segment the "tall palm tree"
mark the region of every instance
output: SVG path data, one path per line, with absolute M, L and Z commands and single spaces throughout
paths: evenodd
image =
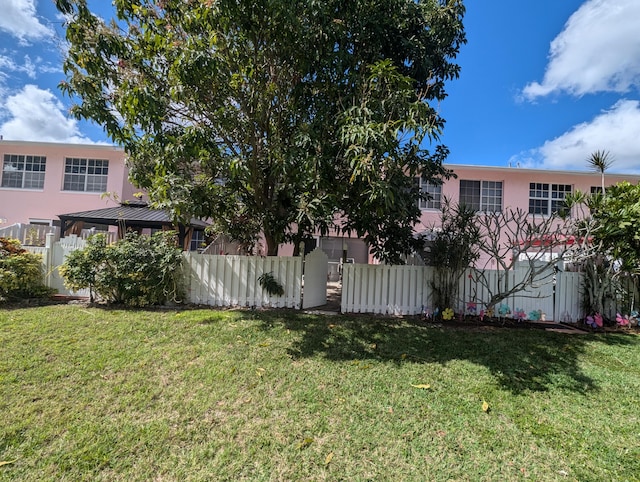
M 610 153 L 610 152 L 602 150 L 603 151 L 597 150 L 591 154 L 587 161 L 590 167 L 595 171 L 601 173 L 601 182 L 602 194 L 604 194 L 605 188 L 605 171 L 612 165 L 614 160 Z

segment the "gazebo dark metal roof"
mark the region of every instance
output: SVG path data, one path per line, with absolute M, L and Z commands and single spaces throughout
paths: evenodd
M 123 223 L 128 227 L 137 228 L 151 228 L 160 229 L 163 227 L 174 227 L 174 223 L 166 211 L 150 208 L 146 203 L 138 201 L 123 202 L 120 206 L 72 213 L 57 215 L 61 221 L 64 232 L 67 223 L 79 221 L 90 223 L 112 225 L 119 225 Z M 201 230 L 206 228 L 208 224 L 200 219 L 192 218 L 189 224 L 190 227 Z

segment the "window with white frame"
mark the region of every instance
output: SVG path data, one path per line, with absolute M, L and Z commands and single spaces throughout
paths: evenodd
M 533 214 L 548 215 L 559 212 L 566 207 L 565 197 L 572 192 L 572 186 L 567 184 L 534 183 L 530 183 L 529 204 L 529 214 Z
M 439 210 L 441 209 L 442 185 L 437 185 L 421 179 L 422 178 L 417 178 L 420 188 L 421 193 L 425 198 L 419 200 L 419 208 L 422 210 L 428 210 L 432 209 Z
M 199 251 L 203 250 L 205 246 L 206 238 L 204 231 L 200 230 L 193 230 L 190 245 L 190 251 Z
M 46 162 L 46 157 L 42 156 L 5 154 L 3 163 L 1 187 L 25 189 L 43 189 L 44 185 Z
M 503 192 L 503 182 L 501 181 L 460 180 L 460 190 L 459 203 L 467 206 L 477 211 L 488 212 L 498 212 L 502 211 Z
M 65 158 L 65 170 L 63 186 L 63 190 L 70 191 L 105 192 L 107 187 L 108 169 L 109 160 L 74 158 Z

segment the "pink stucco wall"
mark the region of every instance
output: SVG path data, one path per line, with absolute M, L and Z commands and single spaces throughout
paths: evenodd
M 447 167 L 453 170 L 457 176 L 446 181 L 442 187 L 442 196 L 449 198 L 452 202 L 457 203 L 460 197 L 460 180 L 487 181 L 502 181 L 503 193 L 503 202 L 502 209 L 519 208 L 528 213 L 529 208 L 530 182 L 540 183 L 572 185 L 571 193 L 577 190 L 589 193 L 592 187 L 601 186 L 601 174 L 591 171 L 555 171 L 536 169 L 456 165 L 448 165 Z M 436 209 L 426 209 L 422 211 L 421 222 L 416 226 L 415 231 L 420 232 L 429 231 L 431 227 L 439 225 L 440 211 Z M 640 176 L 609 173 L 605 173 L 605 185 L 611 185 L 625 180 L 635 184 L 640 182 Z M 478 262 L 479 266 L 495 267 L 495 261 L 482 256 Z
M 58 220 L 58 215 L 113 206 L 117 205 L 116 199 L 129 200 L 136 191 L 127 179 L 127 169 L 125 163 L 125 152 L 114 146 L 66 144 L 0 140 L 0 171 L 2 166 L 5 154 L 14 154 L 46 156 L 45 180 L 43 189 L 0 188 L 0 217 L 3 226 L 19 223 L 28 223 L 30 219 L 47 220 Z M 107 191 L 118 197 L 107 198 L 96 192 L 81 192 L 63 191 L 64 166 L 66 157 L 94 159 L 105 159 L 109 161 L 107 183 Z
M 501 181 L 503 185 L 503 208 L 520 208 L 528 212 L 529 200 L 529 186 L 530 182 L 556 184 L 570 184 L 573 191 L 579 190 L 589 193 L 592 186 L 601 186 L 601 177 L 599 173 L 584 171 L 555 171 L 536 169 L 457 165 L 448 165 L 456 174 L 458 178 L 452 178 L 446 181 L 442 187 L 442 194 L 456 203 L 459 199 L 459 180 Z M 439 219 L 439 210 L 428 209 L 422 211 L 421 225 L 417 226 L 416 230 L 419 231 L 430 226 Z M 626 180 L 634 184 L 640 182 L 640 176 L 636 175 L 611 174 L 605 173 L 605 184 L 610 185 Z

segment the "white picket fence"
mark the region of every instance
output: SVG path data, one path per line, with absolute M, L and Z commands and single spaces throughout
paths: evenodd
M 48 287 L 52 288 L 59 294 L 70 296 L 89 297 L 89 290 L 85 289 L 77 291 L 72 291 L 65 287 L 64 282 L 57 269 L 64 261 L 68 254 L 75 250 L 86 247 L 87 241 L 75 235 L 71 235 L 54 242 L 56 234 L 54 232 L 46 234 L 45 246 L 23 246 L 27 251 L 41 255 L 44 269 L 45 279 L 45 283 Z
M 343 269 L 341 308 L 343 313 L 369 313 L 407 315 L 412 315 L 420 313 L 423 305 L 428 304 L 431 293 L 430 282 L 434 271 L 417 266 L 366 265 L 362 264 L 344 264 Z
M 239 306 L 252 307 L 274 307 L 301 308 L 303 296 L 302 257 L 219 256 L 186 251 L 184 256 L 187 302 L 197 304 L 221 307 Z M 433 288 L 434 269 L 430 267 L 348 264 L 344 264 L 341 307 L 342 313 L 371 313 L 397 315 L 418 315 L 424 310 L 434 310 Z M 527 315 L 534 311 L 544 312 L 547 320 L 564 321 L 576 321 L 584 316 L 581 303 L 582 274 L 573 272 L 559 272 L 550 277 L 553 282 L 535 283 L 526 290 L 509 297 L 502 302 L 513 312 L 522 310 Z M 55 234 L 47 234 L 45 247 L 28 246 L 24 248 L 42 255 L 47 285 L 63 295 L 88 296 L 88 289 L 73 293 L 65 287 L 57 269 L 71 251 L 84 247 L 86 241 L 74 235 L 54 242 Z M 327 272 L 326 255 L 317 249 L 307 257 L 305 276 L 307 280 L 305 308 L 326 302 L 326 285 L 319 281 Z M 471 269 L 460 280 L 458 305 L 452 307 L 456 313 L 468 313 L 471 302 L 475 304 L 478 313 L 489 299 L 489 293 Z M 263 273 L 271 273 L 286 290 L 283 296 L 271 296 L 261 286 L 258 279 Z M 612 319 L 617 311 L 628 313 L 627 307 L 618 307 L 614 299 L 607 307 L 605 315 Z M 513 286 L 527 272 L 521 268 L 508 273 L 509 285 Z M 485 271 L 484 275 L 496 293 L 499 272 Z M 640 294 L 634 291 L 632 295 L 632 307 L 637 305 Z M 312 275 L 310 268 L 317 265 L 317 273 Z
M 300 308 L 302 297 L 302 260 L 298 257 L 264 257 L 203 255 L 193 252 L 183 252 L 187 296 L 186 300 L 190 303 L 221 307 L 240 306 Z M 89 290 L 72 291 L 65 287 L 57 268 L 62 265 L 69 252 L 86 247 L 86 241 L 74 235 L 54 241 L 54 234 L 48 234 L 44 247 L 24 246 L 28 251 L 41 255 L 44 268 L 46 284 L 60 295 L 89 297 Z M 261 286 L 258 279 L 263 273 L 271 273 L 285 289 L 284 296 L 271 296 Z
M 342 294 L 342 313 L 372 313 L 396 315 L 415 315 L 427 310 L 435 310 L 432 285 L 435 271 L 432 267 L 418 266 L 400 266 L 349 264 L 344 266 Z M 581 273 L 558 272 L 555 276 L 548 272 L 545 280 L 541 280 L 526 289 L 507 298 L 502 303 L 509 307 L 512 314 L 522 310 L 527 316 L 535 310 L 545 314 L 546 319 L 560 321 L 575 321 L 583 316 L 580 300 Z M 468 313 L 472 303 L 476 305 L 476 314 L 480 311 L 490 298 L 490 293 L 484 286 L 492 286 L 492 292 L 496 293 L 501 274 L 496 271 L 485 271 L 486 283 L 478 283 L 477 274 L 472 270 L 468 270 L 460 280 L 458 305 L 450 307 L 457 313 Z M 507 272 L 509 286 L 514 286 L 526 273 L 526 269 L 522 268 Z
M 233 256 L 222 256 L 185 252 L 184 256 L 187 285 L 187 300 L 191 303 L 221 307 L 232 306 L 279 307 L 300 308 L 302 293 L 302 261 L 300 257 L 285 257 Z M 285 290 L 283 296 L 271 296 L 263 289 L 257 279 L 265 273 L 271 273 Z

